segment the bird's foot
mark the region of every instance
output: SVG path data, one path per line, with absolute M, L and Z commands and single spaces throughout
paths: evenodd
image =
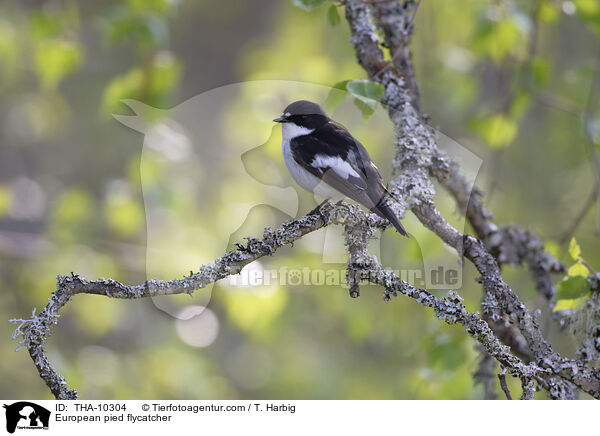
M 329 199 L 326 199 L 322 202 L 316 207 L 307 214 L 310 215 L 318 215 L 324 223 L 328 223 L 327 222 L 328 217 L 323 214 L 322 210 L 321 210 L 324 205 L 329 202 Z

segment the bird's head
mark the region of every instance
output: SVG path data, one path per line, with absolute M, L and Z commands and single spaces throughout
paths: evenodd
M 305 100 L 299 100 L 287 106 L 280 117 L 273 120 L 275 122 L 286 124 L 293 124 L 298 127 L 301 128 L 313 130 L 328 122 L 329 118 L 324 110 L 318 104 Z

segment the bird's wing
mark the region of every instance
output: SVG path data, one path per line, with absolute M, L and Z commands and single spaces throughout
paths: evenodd
M 290 146 L 293 156 L 297 163 L 312 174 L 338 191 L 370 209 L 375 208 L 385 195 L 386 191 L 383 185 L 381 176 L 377 168 L 371 160 L 366 149 L 346 130 L 341 126 L 333 122 L 329 122 L 310 134 L 290 141 Z

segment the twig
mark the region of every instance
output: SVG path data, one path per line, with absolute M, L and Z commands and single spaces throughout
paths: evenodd
M 512 397 L 506 382 L 506 368 L 502 368 L 502 371 L 497 375 L 499 380 L 500 385 L 505 395 L 508 400 L 512 400 Z
M 595 102 L 595 96 L 600 74 L 600 65 L 598 65 L 594 74 L 589 91 L 585 110 L 583 112 L 575 109 L 567 111 L 581 118 L 584 138 L 585 149 L 592 164 L 595 178 L 595 182 L 594 187 L 590 195 L 585 202 L 579 213 L 576 214 L 574 219 L 560 237 L 559 241 L 563 244 L 570 240 L 585 217 L 594 204 L 600 204 L 600 158 L 596 150 L 593 136 L 591 130 L 592 118 Z M 554 106 L 562 110 L 567 110 L 563 102 Z M 600 233 L 600 220 L 596 220 L 596 233 Z M 550 99 L 550 101 L 557 102 Z
M 546 106 L 562 111 L 575 116 L 580 117 L 581 115 L 581 111 L 576 104 L 572 102 L 567 100 L 553 95 L 546 92 L 541 91 L 534 96 L 535 101 L 540 104 Z
M 599 197 L 600 193 L 600 183 L 596 183 L 593 190 L 588 197 L 585 202 L 579 213 L 575 217 L 569 226 L 565 230 L 559 238 L 559 243 L 564 244 L 570 240 L 574 234 L 576 230 L 591 208 L 594 204 L 598 202 Z
M 414 22 L 418 10 L 422 0 L 418 0 L 409 21 L 405 27 L 402 31 L 403 36 L 402 40 L 404 44 L 397 47 L 394 51 L 390 61 L 381 69 L 373 75 L 373 78 L 377 78 L 380 74 L 386 71 L 394 65 L 401 55 L 406 46 L 409 42 L 409 37 L 413 30 Z
M 483 387 L 485 400 L 493 400 L 497 399 L 496 386 L 496 382 L 494 377 L 495 369 L 497 363 L 495 359 L 486 352 L 480 344 L 477 344 L 477 349 L 480 354 L 480 360 L 477 369 L 473 374 L 475 380 L 475 384 L 481 384 Z
M 484 320 L 476 313 L 467 312 L 462 302 L 462 298 L 455 291 L 449 291 L 448 296 L 444 298 L 439 298 L 422 289 L 415 288 L 403 281 L 392 272 L 384 269 L 375 258 L 371 257 L 369 263 L 364 265 L 360 268 L 362 278 L 385 288 L 391 294 L 400 293 L 415 300 L 420 304 L 432 308 L 436 317 L 441 319 L 450 325 L 458 323 L 464 326 L 467 332 L 481 344 L 486 352 L 509 370 L 511 374 L 522 379 L 527 379 L 538 376 L 544 378 L 551 376 L 552 372 L 533 364 L 526 364 L 512 354 L 509 347 L 501 343 Z
M 150 280 L 136 286 L 128 286 L 111 279 L 103 279 L 91 281 L 72 273 L 68 276 L 58 275 L 56 289 L 45 308 L 37 316 L 34 310 L 30 319 L 15 319 L 10 321 L 18 325 L 12 338 L 19 340 L 19 344 L 26 347 L 41 377 L 57 399 L 77 399 L 78 391 L 68 388 L 67 381 L 51 366 L 44 349 L 44 345 L 53 325 L 57 324 L 59 317 L 58 311 L 77 294 L 92 294 L 121 299 L 134 299 L 186 293 L 191 294 L 196 290 L 225 277 L 239 273 L 244 266 L 253 261 L 267 255 L 271 255 L 280 248 L 293 242 L 305 235 L 332 223 L 353 226 L 362 226 L 365 232 L 374 231 L 369 229 L 385 229 L 388 223 L 373 214 L 363 212 L 357 205 L 342 204 L 336 205 L 326 204 L 322 206 L 320 215 L 308 215 L 298 220 L 293 220 L 285 223 L 274 230 L 266 228 L 262 239 L 249 238 L 246 245 L 238 244 L 238 249 L 230 251 L 211 264 L 201 266 L 198 272 L 179 279 L 167 280 Z
M 597 152 L 594 142 L 591 125 L 592 125 L 592 114 L 596 101 L 596 89 L 600 80 L 600 64 L 597 64 L 593 79 L 591 84 L 585 111 L 583 118 L 583 123 L 584 135 L 586 139 L 585 143 L 589 158 L 591 161 L 594 169 L 595 179 L 595 200 L 597 205 L 600 198 L 600 157 Z M 600 233 L 600 222 L 596 221 L 596 233 Z M 597 62 L 600 62 L 598 55 Z

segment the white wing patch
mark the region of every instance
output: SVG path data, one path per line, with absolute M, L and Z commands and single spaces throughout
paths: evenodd
M 317 154 L 311 163 L 311 166 L 318 168 L 326 168 L 334 170 L 337 174 L 347 180 L 351 174 L 354 177 L 360 177 L 358 173 L 354 170 L 350 164 L 338 156 L 331 156 L 323 154 Z

